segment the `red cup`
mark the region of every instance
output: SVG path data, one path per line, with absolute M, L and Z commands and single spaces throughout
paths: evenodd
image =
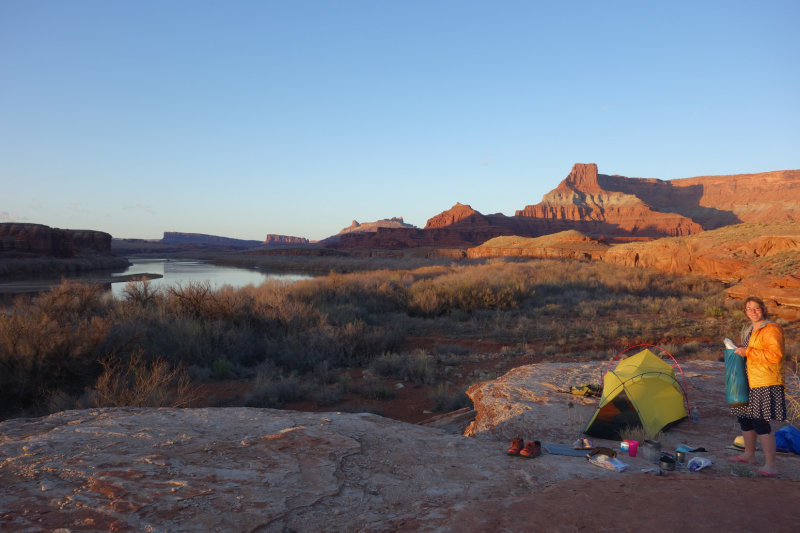
M 636 457 L 638 449 L 638 441 L 632 440 L 628 441 L 629 445 L 628 449 L 630 458 L 631 457 Z

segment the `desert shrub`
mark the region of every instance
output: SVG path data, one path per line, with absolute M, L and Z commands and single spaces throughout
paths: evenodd
M 402 380 L 410 381 L 416 384 L 424 384 L 433 383 L 435 376 L 434 359 L 423 351 L 418 351 L 411 354 L 406 354 L 386 353 L 375 358 L 370 365 L 370 369 L 379 376 Z
M 140 279 L 135 279 L 127 283 L 122 291 L 124 300 L 133 305 L 142 307 L 155 306 L 160 299 L 162 294 L 158 288 L 154 288 L 148 280 Z
M 266 379 L 262 377 L 256 381 L 250 394 L 245 403 L 247 407 L 275 408 L 283 406 L 285 403 L 304 399 L 307 391 L 301 381 L 297 377 L 278 378 L 276 379 L 272 378 Z
M 450 344 L 434 343 L 434 352 L 438 354 L 445 355 L 454 355 L 459 356 L 468 355 L 471 351 L 470 349 L 460 345 L 456 344 Z
M 35 405 L 41 401 L 46 393 L 60 388 L 67 393 L 80 391 L 94 380 L 100 369 L 96 362 L 103 354 L 104 346 L 111 324 L 103 315 L 108 306 L 108 301 L 99 290 L 82 283 L 65 282 L 33 299 L 21 299 L 9 309 L 0 312 L 0 411 L 13 410 Z
M 233 366 L 229 360 L 222 358 L 217 359 L 212 363 L 211 370 L 215 379 L 222 380 L 230 378 L 232 372 Z
M 394 398 L 396 394 L 395 390 L 392 388 L 382 380 L 375 376 L 367 375 L 362 381 L 356 392 L 359 395 L 367 399 L 386 400 Z
M 685 344 L 680 348 L 680 352 L 684 354 L 689 355 L 696 354 L 700 349 L 702 345 L 696 341 L 692 341 Z
M 90 405 L 96 407 L 119 407 L 124 406 L 147 407 L 187 407 L 196 397 L 196 392 L 192 387 L 184 368 L 172 368 L 167 361 L 160 358 L 150 362 L 145 361 L 139 352 L 126 359 L 112 357 L 102 360 L 103 371 L 89 392 Z
M 439 412 L 451 412 L 466 407 L 472 407 L 472 401 L 463 390 L 457 390 L 446 384 L 440 384 L 431 396 L 433 403 L 433 410 Z
M 343 396 L 342 392 L 339 390 L 326 387 L 321 387 L 311 393 L 311 400 L 319 407 L 334 405 L 340 402 Z
M 459 268 L 450 273 L 432 278 L 423 279 L 413 284 L 409 289 L 409 311 L 430 317 L 439 316 L 449 311 L 458 310 L 469 312 L 478 309 L 498 309 L 505 310 L 519 307 L 524 300 L 532 296 L 533 292 L 532 281 L 523 271 L 515 267 L 503 264 L 474 266 L 470 268 Z

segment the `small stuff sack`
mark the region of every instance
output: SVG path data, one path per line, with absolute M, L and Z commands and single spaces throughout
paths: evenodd
M 728 403 L 733 406 L 737 406 L 747 404 L 749 397 L 749 389 L 745 367 L 745 359 L 734 353 L 734 349 L 726 348 L 724 351 L 726 395 Z

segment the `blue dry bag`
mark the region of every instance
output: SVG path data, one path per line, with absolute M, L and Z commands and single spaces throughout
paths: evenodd
M 745 359 L 734 353 L 734 349 L 725 349 L 724 352 L 726 392 L 727 400 L 730 405 L 742 405 L 747 403 L 749 398 L 749 389 L 745 367 Z

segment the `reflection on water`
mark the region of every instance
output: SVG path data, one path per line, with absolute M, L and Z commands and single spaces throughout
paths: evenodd
M 155 289 L 198 282 L 207 282 L 215 289 L 227 285 L 237 288 L 252 284 L 256 286 L 270 279 L 291 282 L 314 277 L 303 274 L 283 274 L 269 273 L 232 267 L 218 266 L 198 261 L 153 259 L 131 260 L 132 264 L 126 270 L 112 274 L 100 274 L 93 272 L 64 276 L 65 279 L 97 283 L 100 278 L 107 280 L 118 276 L 121 281 L 110 284 L 112 294 L 116 297 L 122 296 L 128 278 L 123 276 L 151 273 L 163 276 L 162 278 L 150 280 L 151 287 Z M 47 290 L 61 283 L 62 277 L 52 278 L 39 278 L 7 280 L 0 282 L 0 304 L 11 300 L 14 294 L 39 292 Z M 108 287 L 108 282 L 102 284 Z
M 123 272 L 115 275 L 122 276 L 150 273 L 163 275 L 161 279 L 154 279 L 149 281 L 151 288 L 163 288 L 179 284 L 184 285 L 195 282 L 209 282 L 212 288 L 219 288 L 225 285 L 229 285 L 236 288 L 252 285 L 257 286 L 268 280 L 279 280 L 291 282 L 303 279 L 311 279 L 312 276 L 301 274 L 283 274 L 269 273 L 232 267 L 218 266 L 197 261 L 149 259 L 150 260 L 133 260 L 131 266 Z M 112 283 L 112 293 L 117 297 L 121 297 L 126 283 Z

